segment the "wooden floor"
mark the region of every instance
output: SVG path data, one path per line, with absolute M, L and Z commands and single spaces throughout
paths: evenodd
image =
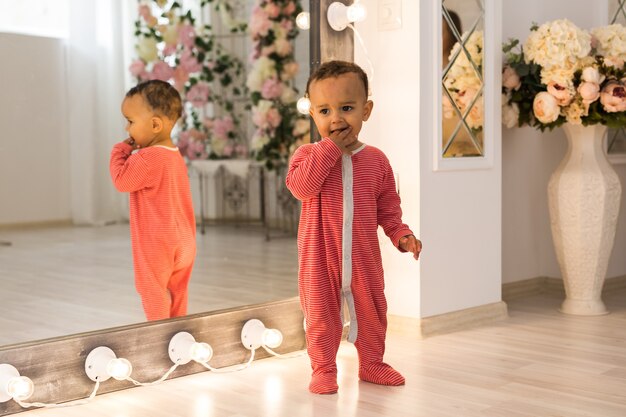
M 285 359 L 275 358 L 256 361 L 247 369 L 227 374 L 207 372 L 172 380 L 150 387 L 141 387 L 95 397 L 90 403 L 76 407 L 29 411 L 26 415 L 33 417 L 123 417 L 197 417 L 304 417 L 315 416 L 368 417 L 372 416 L 483 417 L 626 417 L 626 290 L 621 290 L 604 297 L 612 314 L 595 317 L 566 316 L 556 311 L 562 299 L 556 295 L 546 294 L 515 300 L 509 303 L 510 318 L 492 325 L 421 340 L 413 332 L 389 333 L 386 360 L 406 375 L 407 385 L 397 388 L 383 387 L 357 381 L 357 361 L 354 347 L 346 342 L 342 344 L 338 358 L 340 391 L 337 395 L 319 396 L 308 393 L 309 365 L 307 356 Z
M 5 345 L 136 323 L 145 320 L 139 297 L 135 291 L 128 224 L 99 227 L 55 227 L 0 230 L 0 241 L 11 241 L 11 246 L 0 246 L 0 345 Z M 208 226 L 206 235 L 197 234 L 197 256 L 189 289 L 189 314 L 289 298 L 297 295 L 297 250 L 295 237 L 278 237 L 266 242 L 262 228 L 228 225 Z

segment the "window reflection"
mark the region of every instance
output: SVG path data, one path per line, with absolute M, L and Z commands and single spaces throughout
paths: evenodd
M 483 156 L 484 88 L 482 62 L 483 64 L 483 7 L 482 0 L 442 0 L 442 155 L 446 158 Z

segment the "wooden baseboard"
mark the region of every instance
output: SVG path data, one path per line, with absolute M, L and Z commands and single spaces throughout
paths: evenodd
M 506 301 L 548 292 L 551 293 L 564 294 L 564 285 L 561 278 L 545 277 L 536 277 L 534 278 L 508 283 L 502 284 L 502 299 Z M 619 289 L 626 288 L 626 275 L 606 279 L 603 288 L 603 293 L 609 292 Z
M 507 307 L 505 302 L 498 302 L 433 316 L 427 317 L 421 319 L 390 315 L 388 318 L 388 327 L 389 331 L 400 332 L 414 334 L 419 338 L 425 338 L 433 336 L 455 332 L 505 319 L 508 317 Z
M 281 301 L 187 316 L 181 318 L 126 326 L 27 343 L 0 347 L 0 362 L 15 366 L 21 374 L 32 379 L 35 386 L 35 393 L 26 402 L 60 403 L 88 397 L 95 384 L 85 374 L 85 358 L 97 346 L 109 347 L 120 357 L 128 359 L 133 366 L 132 378 L 141 382 L 157 381 L 173 365 L 168 354 L 169 341 L 176 333 L 184 331 L 192 334 L 197 341 L 209 343 L 213 348 L 214 356 L 210 363 L 213 367 L 220 368 L 245 363 L 252 353 L 241 343 L 241 329 L 249 319 L 260 319 L 268 328 L 280 329 L 284 338 L 282 345 L 275 350 L 279 353 L 287 353 L 304 349 L 306 345 L 304 336 L 303 319 L 299 301 L 296 297 Z M 131 382 L 110 379 L 101 383 L 98 394 L 135 387 Z M 204 366 L 194 363 L 179 366 L 172 374 L 170 378 L 208 371 Z M 27 411 L 13 401 L 0 403 L 0 416 Z M 255 360 L 270 356 L 262 349 L 256 349 Z
M 53 227 L 68 226 L 73 224 L 70 219 L 62 219 L 58 220 L 51 220 L 32 222 L 10 223 L 0 223 L 0 230 L 34 229 L 39 228 Z
M 429 317 L 422 318 L 420 321 L 420 336 L 424 338 L 454 332 L 486 324 L 505 319 L 508 317 L 507 305 L 503 301 L 489 304 Z

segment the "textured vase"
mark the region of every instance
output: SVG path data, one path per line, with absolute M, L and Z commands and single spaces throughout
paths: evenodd
M 594 125 L 588 126 L 563 124 L 568 142 L 568 149 L 566 155 L 552 175 L 548 185 L 548 200 L 553 240 L 565 287 L 566 297 L 560 309 L 563 313 L 579 315 L 599 315 L 608 313 L 601 296 L 609 259 L 613 246 L 620 203 L 621 189 L 619 178 L 607 158 L 603 146 L 603 141 L 607 131 L 604 125 Z

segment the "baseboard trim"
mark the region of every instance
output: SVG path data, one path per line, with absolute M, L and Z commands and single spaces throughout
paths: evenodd
M 61 219 L 57 220 L 49 220 L 28 222 L 14 223 L 0 223 L 0 230 L 17 230 L 41 228 L 52 227 L 68 226 L 73 224 L 71 219 Z
M 547 277 L 537 277 L 514 282 L 506 283 L 502 284 L 502 299 L 506 301 L 526 297 L 543 293 L 564 294 L 564 285 L 561 278 Z M 626 288 L 626 275 L 606 279 L 603 288 L 603 294 L 619 289 Z
M 508 318 L 507 304 L 501 301 L 500 302 L 492 303 L 466 309 L 451 312 L 419 319 L 392 315 L 388 315 L 388 327 L 390 331 L 414 334 L 419 338 L 425 338 L 450 333 L 499 321 Z

